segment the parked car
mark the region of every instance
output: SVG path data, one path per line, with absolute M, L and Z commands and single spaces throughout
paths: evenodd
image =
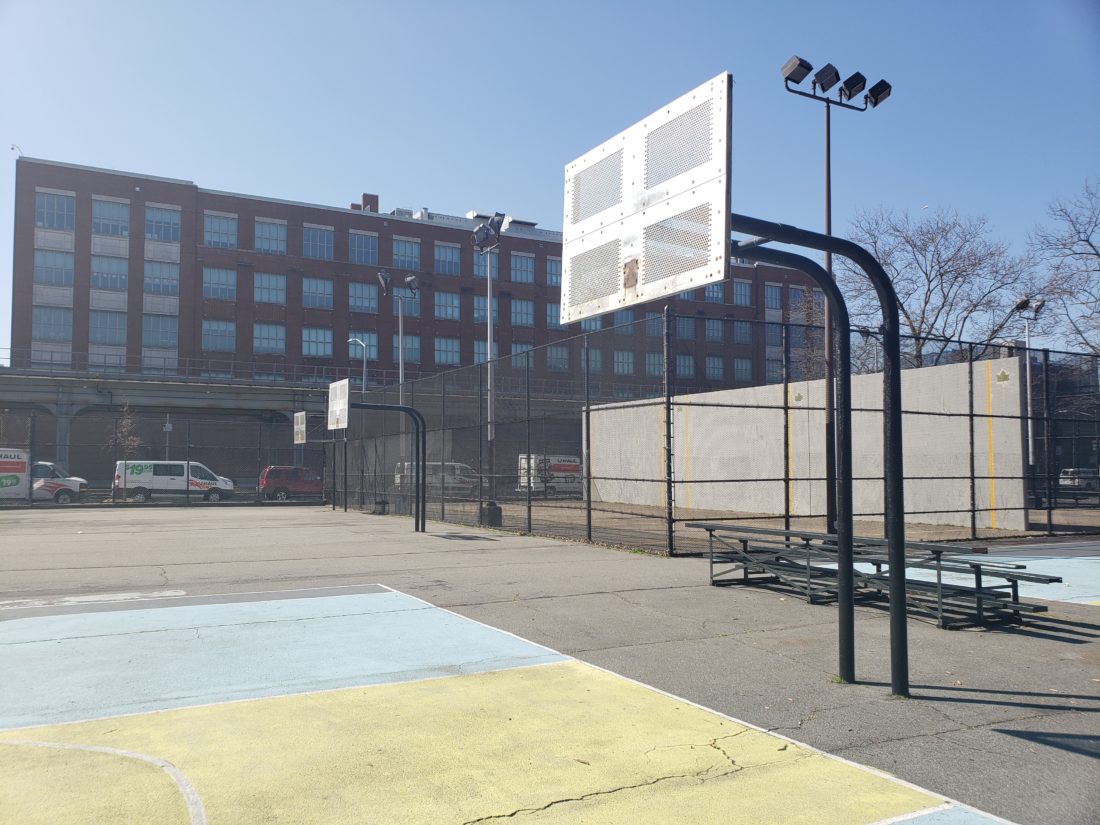
M 1096 468 L 1063 468 L 1059 477 L 1059 486 L 1082 491 L 1095 491 L 1100 490 L 1100 474 Z
M 268 466 L 262 470 L 259 479 L 259 488 L 262 497 L 267 500 L 284 501 L 297 497 L 321 497 L 323 493 L 323 482 L 321 476 L 309 468 L 298 466 Z
M 476 495 L 480 481 L 478 474 L 467 464 L 452 462 L 426 462 L 427 483 L 427 494 L 433 496 L 444 495 L 448 497 L 471 498 Z M 394 478 L 394 487 L 398 493 L 411 493 L 415 486 L 415 462 L 402 462 L 395 465 Z
M 235 487 L 233 480 L 217 475 L 204 465 L 193 461 L 116 461 L 113 487 L 116 495 L 139 502 L 146 502 L 155 495 L 182 496 L 188 494 L 201 495 L 205 500 L 215 502 L 232 497 Z

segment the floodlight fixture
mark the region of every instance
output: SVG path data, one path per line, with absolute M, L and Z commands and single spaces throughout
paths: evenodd
M 1030 306 L 1030 298 L 1024 297 L 1017 301 L 1013 308 L 1013 312 L 1021 312 L 1027 310 Z
M 391 279 L 390 275 L 387 271 L 383 270 L 378 273 L 377 277 L 382 287 L 383 293 L 384 295 L 388 294 L 388 290 Z
M 834 86 L 840 79 L 839 72 L 833 64 L 829 63 L 815 73 L 814 78 L 814 83 L 822 92 L 826 92 Z
M 872 108 L 876 107 L 889 97 L 892 91 L 892 86 L 884 79 L 879 81 L 871 87 L 867 94 L 867 100 Z
M 1045 299 L 1039 299 L 1033 307 L 1033 315 L 1037 316 L 1044 306 L 1046 302 Z
M 497 247 L 500 242 L 500 235 L 509 227 L 512 217 L 497 211 L 487 222 L 476 227 L 472 235 L 473 244 L 479 252 L 483 254 Z
M 409 289 L 411 293 L 416 294 L 418 287 L 418 277 L 414 274 L 405 275 L 404 281 L 407 289 Z
M 850 100 L 858 96 L 864 89 L 866 85 L 866 78 L 861 72 L 855 72 L 842 83 L 840 93 L 842 99 Z
M 796 55 L 790 58 L 782 67 L 781 73 L 785 81 L 796 85 L 801 83 L 805 78 L 813 69 L 812 64 Z

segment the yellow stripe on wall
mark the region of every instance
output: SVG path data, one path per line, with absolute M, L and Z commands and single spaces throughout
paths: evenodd
M 996 529 L 995 488 L 995 468 L 991 386 L 992 382 L 990 361 L 985 361 L 986 380 L 987 420 L 989 484 L 989 503 L 991 528 Z

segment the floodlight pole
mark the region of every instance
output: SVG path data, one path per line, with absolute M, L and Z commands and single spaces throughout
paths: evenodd
M 360 338 L 349 338 L 347 343 L 355 343 L 360 345 L 363 351 L 362 358 L 361 394 L 365 398 L 367 387 L 367 369 L 366 344 Z
M 493 299 L 493 290 L 491 272 L 491 255 L 492 247 L 483 250 L 487 285 L 486 319 L 487 329 L 486 339 L 487 343 L 486 354 L 487 406 L 487 459 L 490 473 L 489 486 L 489 503 L 494 504 L 496 500 L 495 454 L 494 445 L 494 410 L 495 404 L 493 372 L 493 343 L 494 339 L 492 303 Z

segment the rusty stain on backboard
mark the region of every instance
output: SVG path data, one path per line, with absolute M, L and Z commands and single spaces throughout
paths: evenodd
M 623 271 L 622 290 L 628 301 L 636 295 L 638 281 L 639 261 L 637 256 L 627 259 L 623 266 Z

